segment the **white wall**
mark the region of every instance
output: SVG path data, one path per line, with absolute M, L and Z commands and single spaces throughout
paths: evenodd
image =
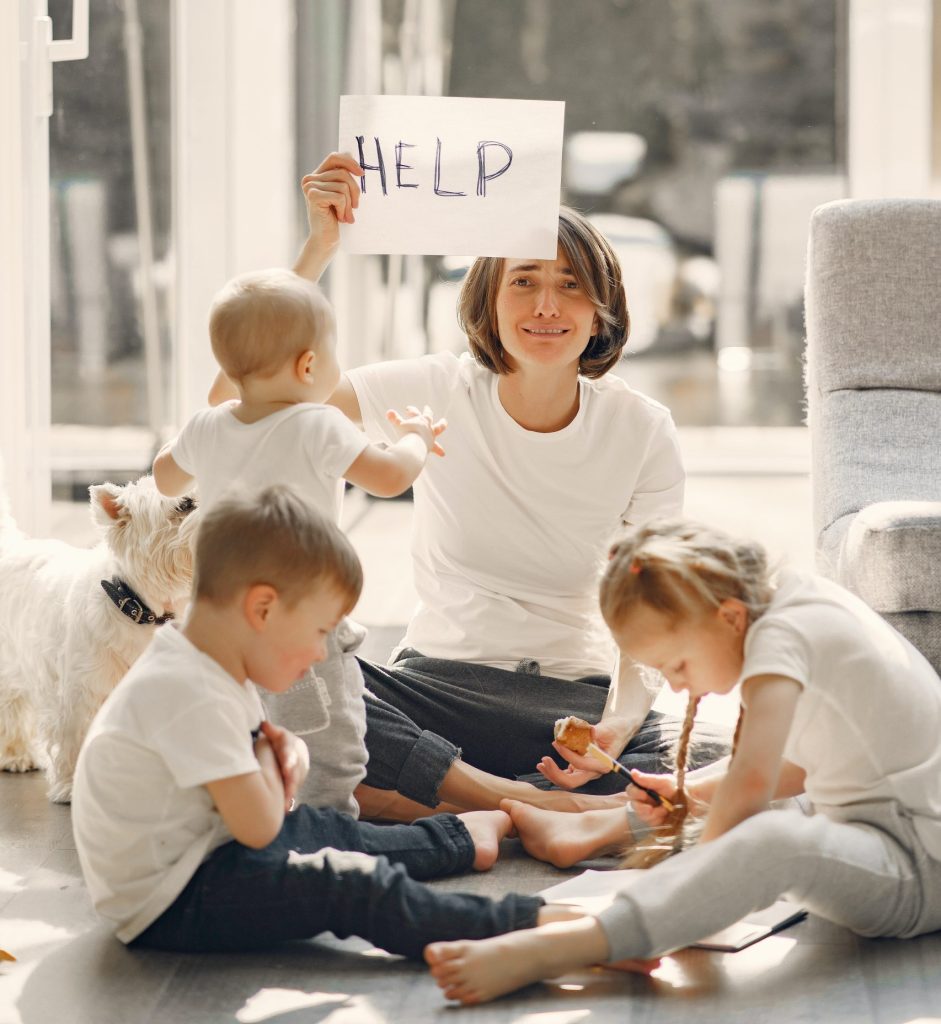
M 848 172 L 850 195 L 856 199 L 889 196 L 926 196 L 931 194 L 932 66 L 932 0 L 850 0 L 848 39 Z
M 177 424 L 205 405 L 206 393 L 216 371 L 206 331 L 208 308 L 214 294 L 230 276 L 249 270 L 293 263 L 298 228 L 295 223 L 293 54 L 294 12 L 292 0 L 176 0 L 174 7 L 174 231 L 176 264 Z

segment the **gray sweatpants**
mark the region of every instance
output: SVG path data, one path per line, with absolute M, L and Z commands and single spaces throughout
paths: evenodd
M 367 754 L 365 742 L 366 725 L 363 676 L 354 653 L 360 646 L 366 635 L 366 629 L 350 619 L 343 619 L 327 641 L 328 658 L 315 666 L 287 692 L 277 695 L 257 688 L 270 721 L 290 730 L 304 740 L 310 755 L 310 771 L 297 796 L 297 801 L 319 808 L 330 807 L 358 818 L 359 808 L 352 792 L 366 775 Z
M 751 817 L 716 840 L 687 850 L 652 868 L 619 895 L 614 904 L 597 916 L 610 942 L 610 960 L 654 956 L 683 947 L 732 924 L 750 912 L 766 907 L 783 895 L 814 913 L 866 937 L 911 937 L 941 928 L 941 863 L 926 852 L 907 811 L 894 802 L 874 802 L 806 816 L 797 810 L 770 810 Z

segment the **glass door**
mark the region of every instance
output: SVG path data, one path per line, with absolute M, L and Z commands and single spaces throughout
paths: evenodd
M 72 0 L 69 9 L 71 36 L 56 40 L 46 0 L 19 0 L 0 6 L 0 124 L 5 144 L 0 153 L 0 335 L 3 339 L 3 366 L 0 378 L 0 442 L 5 465 L 6 487 L 16 519 L 29 531 L 42 534 L 48 520 L 50 497 L 49 447 L 50 399 L 49 297 L 50 293 L 49 216 L 49 119 L 53 112 L 53 63 L 85 59 L 88 51 L 88 0 Z

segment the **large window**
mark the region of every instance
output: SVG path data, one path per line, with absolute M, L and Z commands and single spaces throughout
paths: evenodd
M 680 425 L 798 425 L 802 417 L 801 369 L 803 260 L 807 221 L 813 206 L 846 195 L 846 5 L 832 0 L 690 0 L 682 3 L 546 0 L 453 0 L 440 4 L 386 2 L 374 8 L 381 22 L 378 80 L 384 91 L 566 100 L 563 198 L 596 218 L 621 255 L 634 327 L 629 354 L 618 371 L 671 406 Z M 464 345 L 453 312 L 464 266 L 459 259 L 392 259 L 363 274 L 377 284 L 403 282 L 397 300 L 378 298 L 379 317 L 370 325 L 382 355 L 414 353 L 417 337 L 428 350 Z M 316 100 L 301 112 L 311 118 L 322 91 Z M 302 39 L 299 64 L 309 56 Z
M 932 19 L 939 0 L 283 0 L 91 0 L 89 60 L 54 66 L 54 105 L 42 131 L 37 127 L 43 78 L 32 65 L 41 0 L 3 5 L 2 128 L 11 147 L 0 157 L 5 359 L 1 392 L 7 467 L 20 491 L 38 481 L 31 505 L 42 501 L 44 463 L 64 485 L 146 468 L 157 440 L 203 401 L 213 365 L 204 334 L 207 303 L 224 278 L 247 268 L 290 261 L 303 227 L 296 179 L 335 145 L 337 100 L 344 91 L 565 99 L 567 128 L 562 198 L 595 216 L 622 256 L 634 326 L 630 352 L 617 371 L 671 407 L 680 426 L 798 426 L 801 421 L 802 275 L 808 214 L 816 204 L 846 195 L 929 194 L 938 180 L 937 38 Z M 338 310 L 344 364 L 463 346 L 453 311 L 466 261 L 394 256 L 338 258 L 326 281 Z M 47 0 L 55 38 L 68 37 L 74 0 Z M 45 188 L 45 219 L 32 200 Z M 48 155 L 34 143 L 48 130 Z

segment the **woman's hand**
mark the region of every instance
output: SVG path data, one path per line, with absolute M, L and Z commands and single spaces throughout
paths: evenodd
M 569 763 L 566 769 L 561 769 L 551 757 L 546 756 L 536 765 L 537 771 L 554 784 L 565 789 L 575 789 L 599 777 L 608 770 L 607 765 L 589 754 L 581 755 L 554 740 L 553 747 Z M 606 752 L 614 756 L 613 751 L 620 738 L 615 731 L 602 721 L 592 727 L 592 742 Z
M 353 211 L 359 204 L 360 188 L 357 178 L 363 175 L 364 171 L 349 153 L 330 153 L 314 172 L 304 176 L 301 185 L 306 201 L 309 230 L 309 239 L 305 248 L 312 248 L 317 252 L 332 253 L 339 243 L 339 223 L 354 223 Z
M 441 445 L 437 442 L 437 437 L 447 428 L 447 422 L 444 418 L 435 420 L 432 410 L 426 405 L 421 412 L 416 406 L 406 406 L 406 412 L 408 416 L 404 417 L 394 409 L 387 410 L 387 419 L 395 425 L 401 435 L 408 433 L 415 433 L 424 441 L 430 453 L 441 456 L 445 454 Z
M 291 810 L 297 790 L 307 776 L 309 765 L 309 758 L 306 747 L 294 734 L 285 729 L 279 727 L 264 719 L 261 724 L 261 732 L 268 741 L 278 764 L 284 789 L 285 812 Z

